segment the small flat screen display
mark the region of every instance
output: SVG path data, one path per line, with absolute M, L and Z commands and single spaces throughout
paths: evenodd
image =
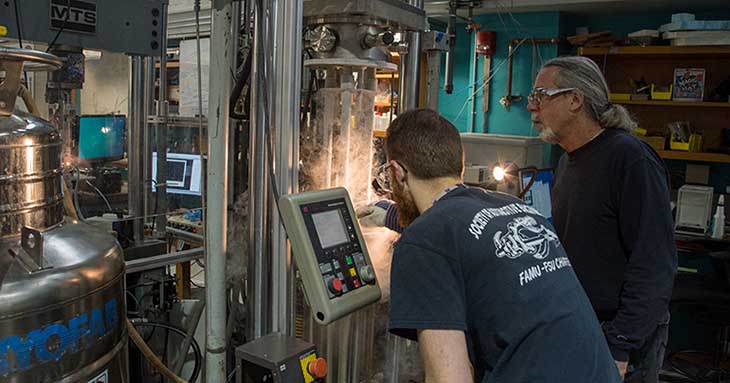
M 168 172 L 167 183 L 172 186 L 181 187 L 184 186 L 187 167 L 187 162 L 184 160 L 168 160 L 167 165 L 167 174 Z
M 79 158 L 87 161 L 99 160 L 123 158 L 124 154 L 125 134 L 125 116 L 82 116 L 79 120 Z
M 312 219 L 321 245 L 323 249 L 338 245 L 349 241 L 344 222 L 344 220 L 339 210 L 332 210 L 313 214 L 312 215 Z

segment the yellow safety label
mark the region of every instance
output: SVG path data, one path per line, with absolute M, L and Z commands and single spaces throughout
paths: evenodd
M 0 36 L 6 36 L 8 31 L 7 27 L 0 25 Z
M 314 379 L 309 372 L 307 367 L 310 363 L 316 361 L 317 357 L 315 352 L 312 352 L 307 355 L 300 358 L 300 363 L 305 383 L 310 383 L 314 381 Z

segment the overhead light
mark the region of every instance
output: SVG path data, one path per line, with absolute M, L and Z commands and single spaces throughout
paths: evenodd
M 85 57 L 85 61 L 91 61 L 100 60 L 102 57 L 102 51 L 87 49 L 83 49 L 83 54 Z

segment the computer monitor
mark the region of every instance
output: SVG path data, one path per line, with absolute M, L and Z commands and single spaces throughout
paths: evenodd
M 125 148 L 125 129 L 126 117 L 123 115 L 86 115 L 79 117 L 78 152 L 78 157 L 81 162 L 92 163 L 116 160 L 124 158 Z
M 529 184 L 534 175 L 534 180 L 528 191 L 525 194 L 523 198 L 526 204 L 533 207 L 552 223 L 551 200 L 551 193 L 553 182 L 553 169 L 541 169 L 536 172 L 530 171 L 519 171 L 520 185 L 520 190 L 524 190 Z
M 201 195 L 202 165 L 200 155 L 196 154 L 174 153 L 167 153 L 167 169 L 166 190 L 168 194 Z M 154 152 L 152 162 L 152 177 L 155 181 L 153 184 L 153 191 L 156 192 L 156 183 L 162 182 L 157 178 L 157 165 L 158 157 L 157 152 Z

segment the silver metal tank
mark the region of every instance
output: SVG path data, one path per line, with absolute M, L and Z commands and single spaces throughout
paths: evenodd
M 126 316 L 124 289 L 124 262 L 121 249 L 114 238 L 84 223 L 64 217 L 62 180 L 61 139 L 57 130 L 45 120 L 23 113 L 12 114 L 23 61 L 35 61 L 54 68 L 61 62 L 54 56 L 33 51 L 0 48 L 0 72 L 5 71 L 6 78 L 0 85 L 0 382 L 17 383 L 64 382 L 97 382 L 126 383 L 128 379 Z

